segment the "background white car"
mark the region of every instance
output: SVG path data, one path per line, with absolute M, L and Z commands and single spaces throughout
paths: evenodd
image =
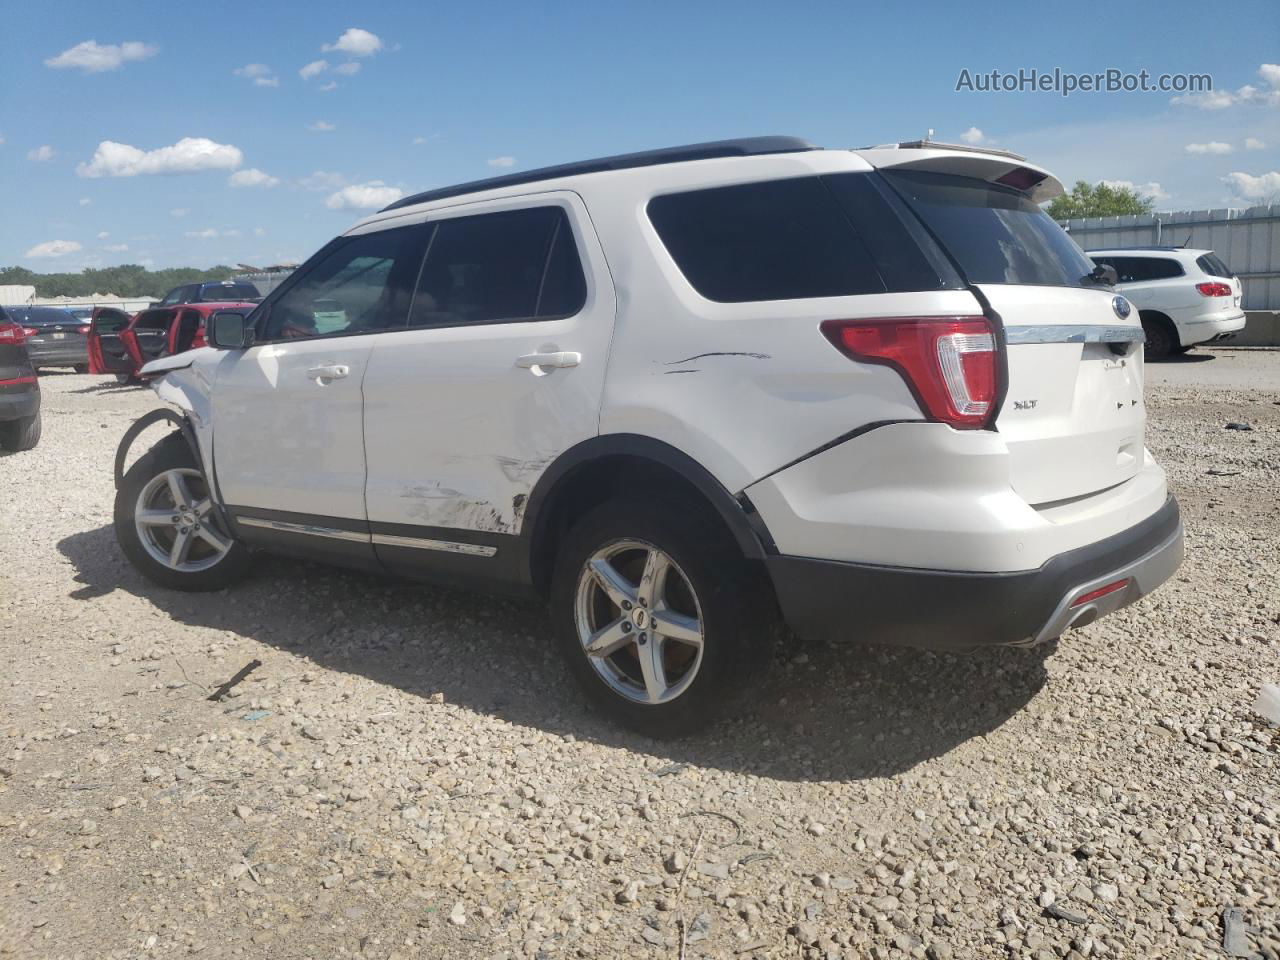
M 1117 288 L 1139 311 L 1146 337 L 1146 351 L 1149 356 L 1162 356 L 1185 352 L 1197 344 L 1230 338 L 1245 327 L 1246 319 L 1241 307 L 1242 285 L 1226 264 L 1211 250 L 1168 247 L 1141 247 L 1091 250 L 1086 252 L 1096 264 L 1113 266 L 1118 276 Z

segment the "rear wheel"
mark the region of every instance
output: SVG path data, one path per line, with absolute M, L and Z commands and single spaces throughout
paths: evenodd
M 1171 355 L 1179 348 L 1180 344 L 1171 327 L 1166 321 L 1158 318 L 1143 318 L 1142 322 L 1145 338 L 1145 356 L 1150 357 L 1167 357 Z
M 29 450 L 35 447 L 39 442 L 42 431 L 41 414 L 38 412 L 30 416 L 8 421 L 0 422 L 0 445 L 6 449 L 15 452 Z
M 117 538 L 128 559 L 147 577 L 163 586 L 181 590 L 200 591 L 221 589 L 242 578 L 251 563 L 248 548 L 234 539 L 219 520 L 206 483 L 184 438 L 176 433 L 166 437 L 135 463 L 122 480 L 115 500 L 114 521 Z
M 720 526 L 676 504 L 629 499 L 607 502 L 584 515 L 571 529 L 560 551 L 552 589 L 552 611 L 560 648 L 574 677 L 595 704 L 615 721 L 652 737 L 670 737 L 690 733 L 707 724 L 748 691 L 763 671 L 776 618 L 767 587 Z
M 75 374 L 85 374 L 89 373 L 89 366 L 86 364 L 78 364 L 73 367 Z

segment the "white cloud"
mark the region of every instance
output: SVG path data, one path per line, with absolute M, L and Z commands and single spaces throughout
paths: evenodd
M 311 174 L 298 180 L 298 184 L 305 189 L 319 192 L 335 190 L 347 184 L 347 178 L 338 172 L 315 171 Z
M 90 178 L 106 176 L 127 177 L 138 175 L 192 173 L 207 170 L 235 170 L 243 161 L 242 151 L 235 146 L 217 143 L 209 139 L 187 137 L 173 145 L 145 151 L 130 145 L 111 141 L 101 141 L 91 161 L 77 165 L 76 171 L 79 176 Z
M 241 231 L 237 229 L 230 229 L 222 231 L 222 237 L 237 237 L 241 236 Z
M 92 199 L 88 197 L 82 197 L 79 201 L 79 206 L 87 206 L 92 204 Z
M 330 92 L 338 87 L 337 81 L 330 81 L 321 85 L 318 89 L 321 92 Z
M 115 244 L 104 245 L 102 249 L 108 252 L 115 252 L 115 253 L 128 251 L 129 248 L 127 244 L 123 243 Z
M 42 145 L 28 152 L 28 159 L 34 162 L 48 162 L 54 159 L 56 155 L 55 149 L 48 145 Z
M 6 141 L 4 137 L 0 135 L 0 145 L 3 145 Z
M 1266 144 L 1259 139 L 1252 137 L 1247 137 L 1244 142 L 1244 146 L 1246 150 L 1261 150 L 1266 148 Z
M 302 79 L 308 80 L 329 69 L 330 63 L 324 59 L 320 59 L 308 63 L 299 70 L 299 74 Z
M 1203 154 L 1224 155 L 1233 152 L 1233 148 L 1231 144 L 1218 141 L 1211 141 L 1206 143 L 1190 143 L 1185 146 L 1185 152 L 1193 154 Z
M 426 138 L 422 136 L 418 136 L 413 138 L 412 143 L 414 145 L 420 145 L 426 143 Z
M 192 231 L 187 231 L 184 235 L 190 238 L 212 239 L 219 236 L 219 232 L 214 228 L 206 228 L 202 230 Z
M 383 48 L 382 40 L 371 32 L 358 28 L 350 28 L 343 33 L 334 44 L 325 44 L 321 50 L 325 52 L 338 51 L 352 56 L 363 57 L 371 56 Z
M 187 216 L 190 212 L 190 208 L 174 208 L 170 210 L 170 215 L 176 218 L 181 218 Z
M 1222 178 L 1240 198 L 1257 203 L 1280 202 L 1280 172 L 1273 171 L 1256 176 L 1241 172 L 1233 172 Z
M 262 187 L 267 188 L 274 187 L 280 182 L 278 178 L 270 175 L 256 168 L 250 168 L 232 173 L 228 180 L 229 185 L 233 187 Z
M 1152 181 L 1144 183 L 1137 183 L 1126 180 L 1102 180 L 1101 183 L 1114 188 L 1121 188 L 1133 191 L 1140 196 L 1148 198 L 1158 203 L 1162 203 L 1170 199 L 1170 194 L 1165 191 L 1159 182 Z
M 309 125 L 308 125 L 307 129 L 315 132 L 329 132 L 336 129 L 335 125 L 322 120 L 319 120 Z
M 74 68 L 89 73 L 107 71 L 118 69 L 124 62 L 143 60 L 155 55 L 158 51 L 158 47 L 137 41 L 125 42 L 119 45 L 100 45 L 94 40 L 88 40 L 66 50 L 54 57 L 44 60 L 45 65 L 54 69 Z
M 349 61 L 338 65 L 334 69 L 336 73 L 349 76 L 354 75 L 360 71 L 362 67 L 361 62 Z
M 279 87 L 279 79 L 267 65 L 256 63 L 252 63 L 232 71 L 234 75 L 251 79 L 255 85 L 265 87 Z
M 255 237 L 264 237 L 267 231 L 263 227 L 259 226 L 254 228 L 253 233 Z
M 107 231 L 102 231 L 97 234 L 97 240 L 104 240 L 110 237 L 110 233 Z
M 25 256 L 34 258 L 57 257 L 82 250 L 81 244 L 75 241 L 53 240 L 37 244 L 27 251 Z
M 1280 64 L 1262 64 L 1256 72 L 1270 90 L 1247 84 L 1234 91 L 1226 90 L 1216 90 L 1181 95 L 1171 98 L 1172 104 L 1192 106 L 1207 110 L 1219 110 L 1240 104 L 1249 104 L 1267 106 L 1280 106 Z
M 513 166 L 516 161 L 513 156 L 505 155 L 489 159 L 487 162 L 490 167 L 501 168 L 508 168 Z
M 986 139 L 983 131 L 975 126 L 972 126 L 960 134 L 960 138 L 965 144 L 976 145 L 981 143 Z
M 375 180 L 364 183 L 347 186 L 331 194 L 325 202 L 330 209 L 362 209 L 379 208 L 393 202 L 403 196 L 403 191 L 399 188 L 387 185 L 382 180 Z

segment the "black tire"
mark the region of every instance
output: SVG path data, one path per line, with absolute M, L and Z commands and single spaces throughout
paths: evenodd
M 1174 355 L 1185 355 L 1196 345 L 1192 344 L 1193 345 L 1180 345 L 1173 350 Z
M 41 438 L 42 430 L 41 414 L 37 412 L 31 416 L 0 422 L 0 446 L 10 451 L 17 452 L 29 450 L 35 447 Z
M 242 579 L 251 566 L 251 553 L 244 544 L 233 540 L 231 547 L 213 566 L 195 571 L 182 571 L 161 563 L 150 554 L 140 538 L 135 521 L 135 509 L 144 490 L 153 479 L 169 470 L 182 468 L 197 470 L 196 460 L 182 434 L 174 433 L 161 440 L 145 454 L 125 473 L 117 492 L 114 508 L 114 526 L 121 548 L 132 564 L 146 577 L 161 586 L 184 591 L 208 591 L 222 589 Z M 220 534 L 230 539 L 226 532 L 219 530 Z
M 86 364 L 77 364 L 73 366 L 74 373 L 83 375 L 89 373 L 89 366 Z
M 773 592 L 762 571 L 748 561 L 717 519 L 664 500 L 620 498 L 593 508 L 572 526 L 558 552 L 550 599 L 552 619 L 559 647 L 571 673 L 590 699 L 607 716 L 623 726 L 657 739 L 688 735 L 709 724 L 754 688 L 767 669 L 778 618 Z M 578 615 L 579 580 L 589 560 L 599 551 L 625 541 L 640 541 L 658 548 L 673 561 L 689 587 L 702 616 L 702 658 L 686 688 L 672 700 L 657 704 L 636 702 L 613 689 L 588 658 L 580 638 Z M 617 656 L 639 655 L 639 646 Z
M 1153 318 L 1149 319 L 1144 318 L 1142 322 L 1145 338 L 1145 356 L 1151 358 L 1162 358 L 1171 356 L 1180 345 L 1176 336 L 1168 323 L 1160 319 Z

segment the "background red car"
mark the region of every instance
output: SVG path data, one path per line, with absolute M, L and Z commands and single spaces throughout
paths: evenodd
M 257 307 L 256 303 L 240 301 L 190 304 L 146 309 L 131 317 L 124 311 L 114 308 L 95 308 L 92 315 L 88 343 L 90 374 L 114 374 L 122 382 L 136 380 L 142 365 L 156 358 L 179 353 L 205 345 L 205 327 L 208 317 L 220 310 L 239 310 L 246 313 Z

